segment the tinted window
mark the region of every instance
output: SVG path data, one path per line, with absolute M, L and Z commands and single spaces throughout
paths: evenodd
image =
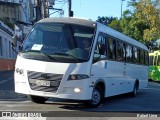
M 131 46 L 127 44 L 126 47 L 126 61 L 128 62 L 132 62 L 133 61 L 132 58 L 133 58 L 132 55 L 132 46 Z
M 140 50 L 140 64 L 145 64 L 145 54 L 143 53 L 146 53 L 142 50 Z
M 138 56 L 138 51 L 137 47 L 133 47 L 133 62 L 135 63 L 139 63 Z
M 148 52 L 145 52 L 145 65 L 148 65 L 149 64 L 149 60 L 148 56 L 149 56 Z
M 117 41 L 117 47 L 116 45 L 117 49 L 117 60 L 120 61 L 125 61 L 125 47 L 124 43 L 123 43 L 119 41 Z
M 108 38 L 108 58 L 111 59 L 115 60 L 116 58 L 116 43 L 114 39 L 110 38 Z
M 106 47 L 105 43 L 106 41 L 106 37 L 103 36 L 99 36 L 98 39 L 97 46 L 99 54 L 104 55 L 106 55 Z

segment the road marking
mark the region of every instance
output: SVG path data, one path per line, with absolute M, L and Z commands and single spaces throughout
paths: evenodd
M 12 79 L 14 78 L 12 77 L 10 78 L 9 78 L 5 80 L 0 80 L 0 84 L 6 83 L 7 82 Z

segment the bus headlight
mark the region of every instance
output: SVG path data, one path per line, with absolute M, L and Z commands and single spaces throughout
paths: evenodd
M 76 88 L 75 87 L 74 92 L 79 93 L 81 92 L 81 89 L 80 88 Z
M 89 76 L 84 74 L 72 74 L 74 75 L 69 75 L 68 80 L 79 80 L 89 78 Z

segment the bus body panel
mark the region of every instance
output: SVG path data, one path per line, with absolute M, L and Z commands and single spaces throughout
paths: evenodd
M 138 65 L 127 63 L 126 64 L 126 75 L 128 78 L 127 79 L 131 82 L 130 80 L 132 80 L 132 83 L 130 84 L 134 85 L 134 83 L 137 79 L 139 82 L 139 89 L 143 89 L 143 88 L 147 87 L 148 83 L 148 76 L 149 70 L 148 66 L 139 65 L 137 64 Z M 133 89 L 133 86 L 132 87 Z
M 103 79 L 105 83 L 106 87 L 105 95 L 106 97 L 116 95 L 120 93 L 124 93 L 125 89 L 123 87 L 124 83 L 123 85 L 125 79 L 126 79 L 124 75 L 123 76 L 124 67 L 124 63 L 118 62 L 115 63 L 114 61 L 107 60 L 104 60 L 100 61 L 92 65 L 92 68 L 91 73 L 93 77 L 91 78 L 102 79 Z M 99 71 L 101 72 L 98 72 Z
M 71 63 L 60 63 L 48 62 L 33 60 L 25 59 L 18 56 L 17 59 L 15 68 L 23 69 L 23 75 L 21 75 L 15 72 L 15 77 L 14 75 L 15 83 L 15 92 L 25 94 L 35 95 L 39 96 L 54 97 L 64 98 L 73 99 L 82 99 L 80 100 L 87 99 L 91 99 L 91 93 L 93 89 L 94 88 L 90 87 L 92 85 L 91 81 L 87 79 L 81 80 L 68 80 L 68 78 L 70 74 L 83 73 L 90 73 L 87 68 L 88 68 L 88 64 L 84 62 L 82 66 L 81 63 L 77 64 Z M 30 88 L 28 75 L 27 72 L 30 71 L 34 71 L 43 73 L 62 74 L 63 74 L 63 77 L 61 81 L 58 89 L 57 92 L 53 93 L 45 92 L 41 91 L 37 91 L 33 90 Z M 79 88 L 83 91 L 80 93 L 75 93 L 74 90 L 75 88 Z M 88 92 L 88 94 L 85 93 Z M 86 92 L 83 92 L 84 91 Z
M 105 59 L 101 55 L 99 60 L 95 62 L 94 57 L 98 37 L 101 32 L 109 36 L 116 38 L 125 43 L 128 43 L 143 49 L 143 50 L 148 51 L 147 47 L 144 45 L 108 27 L 99 23 L 96 23 L 95 36 L 94 34 L 93 39 L 92 48 L 90 53 L 90 57 L 88 61 L 80 63 L 73 63 L 49 62 L 36 60 L 26 59 L 19 56 L 17 57 L 16 68 L 23 69 L 25 75 L 19 75 L 15 70 L 15 92 L 20 93 L 39 96 L 46 97 L 53 97 L 70 99 L 79 100 L 90 100 L 92 97 L 92 93 L 97 83 L 100 82 L 104 83 L 105 89 L 105 97 L 107 97 L 125 93 L 133 92 L 133 89 L 135 81 L 138 80 L 140 89 L 146 87 L 148 82 L 148 66 L 141 65 L 122 62 L 115 60 L 111 60 L 107 58 Z M 55 92 L 48 92 L 40 90 L 35 90 L 31 89 L 31 83 L 29 83 L 28 71 L 33 71 L 42 74 L 58 74 L 62 75 L 59 86 Z M 84 79 L 78 80 L 68 80 L 70 75 L 86 75 L 89 77 Z M 79 88 L 81 92 L 75 92 L 75 88 Z M 48 19 L 50 24 L 53 20 Z M 76 21 L 75 24 L 81 24 Z M 40 23 L 43 23 L 43 19 Z M 61 20 L 64 22 L 66 21 Z

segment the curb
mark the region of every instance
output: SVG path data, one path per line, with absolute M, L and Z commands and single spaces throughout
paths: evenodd
M 0 90 L 0 100 L 4 100 L 15 99 L 15 100 L 18 99 L 27 99 L 27 96 L 22 94 L 16 93 L 12 90 Z

